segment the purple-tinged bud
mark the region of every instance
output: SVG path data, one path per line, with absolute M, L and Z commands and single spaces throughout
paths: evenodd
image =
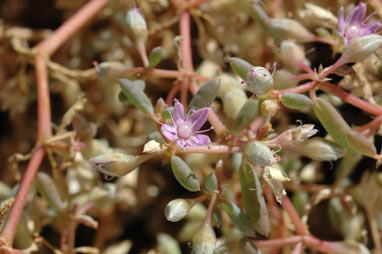
M 262 95 L 267 93 L 268 92 L 272 89 L 273 89 L 273 79 L 272 75 L 266 68 L 258 66 L 257 66 L 250 68 L 250 70 L 247 74 L 245 82 L 248 90 L 253 93 L 258 95 Z
M 185 199 L 175 199 L 171 201 L 170 201 L 165 208 L 165 216 L 168 221 L 175 222 L 179 221 L 188 215 L 189 212 L 191 208 L 191 202 Z
M 375 34 L 371 34 L 364 36 L 355 38 L 349 43 L 340 59 L 339 60 L 343 64 L 353 62 L 361 62 L 367 58 L 369 56 L 373 54 L 381 47 L 382 43 L 382 36 Z
M 145 43 L 147 39 L 148 35 L 148 31 L 146 22 L 143 16 L 137 8 L 133 8 L 127 12 L 126 19 L 127 26 L 137 43 Z

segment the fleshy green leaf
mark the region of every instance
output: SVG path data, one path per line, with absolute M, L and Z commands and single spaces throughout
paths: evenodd
M 217 179 L 215 174 L 214 173 L 210 173 L 210 174 L 206 176 L 204 184 L 206 189 L 209 191 L 213 191 L 216 190 L 217 186 Z
M 246 61 L 236 57 L 233 57 L 229 58 L 230 63 L 233 70 L 238 76 L 244 80 L 246 80 L 248 72 L 249 72 L 251 67 L 253 67 L 251 64 Z
M 248 163 L 243 163 L 239 170 L 239 176 L 242 194 L 245 208 L 252 225 L 257 231 L 263 235 L 268 236 L 270 232 L 270 226 L 268 213 L 267 208 L 263 194 L 262 187 L 257 174 L 254 168 Z
M 244 235 L 251 237 L 253 236 L 255 232 L 248 217 L 247 216 L 238 206 L 230 201 L 228 201 L 222 205 L 223 210 L 226 212 L 232 222 L 243 234 Z
M 200 190 L 200 183 L 198 179 L 188 165 L 180 158 L 174 155 L 171 159 L 171 164 L 173 172 L 174 175 L 178 182 L 186 189 L 193 192 L 196 192 Z
M 149 55 L 149 62 L 150 66 L 154 67 L 162 60 L 163 54 L 163 49 L 159 46 L 152 49 Z
M 195 109 L 196 110 L 205 107 L 209 105 L 214 101 L 218 94 L 220 85 L 220 81 L 218 80 L 211 80 L 205 84 L 199 89 L 190 102 L 187 112 L 191 110 L 191 109 Z
M 299 110 L 307 110 L 311 107 L 312 103 L 312 102 L 309 97 L 306 96 L 301 94 L 290 93 L 286 93 L 281 96 L 281 100 L 282 104 L 289 108 Z
M 41 172 L 39 172 L 36 177 L 35 180 L 35 185 L 38 191 L 41 195 L 48 203 L 50 206 L 59 210 L 64 209 L 64 204 L 62 200 L 58 190 L 53 180 L 48 174 Z
M 131 81 L 127 79 L 121 79 L 119 80 L 121 89 L 124 94 L 128 99 L 130 101 L 138 108 L 144 112 L 148 114 L 153 114 L 154 110 L 150 100 L 144 92 L 145 83 L 141 80 Z
M 259 109 L 259 104 L 258 100 L 250 99 L 248 99 L 242 107 L 236 117 L 234 121 L 234 128 L 236 131 L 240 131 L 248 127 L 251 123 L 257 117 Z

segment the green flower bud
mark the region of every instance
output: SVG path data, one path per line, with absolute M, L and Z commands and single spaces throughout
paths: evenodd
M 375 34 L 370 34 L 368 35 L 359 37 L 352 40 L 346 48 L 343 54 L 339 60 L 343 64 L 353 62 L 360 62 L 364 60 L 369 56 L 373 54 L 377 51 L 377 49 L 381 47 L 382 43 L 382 36 Z
M 162 47 L 159 46 L 152 49 L 149 55 L 149 62 L 150 66 L 155 67 L 162 59 L 163 55 L 163 51 Z
M 247 90 L 255 94 L 260 95 L 266 94 L 268 92 L 272 89 L 273 89 L 273 79 L 272 75 L 267 69 L 263 67 L 256 66 L 249 69 L 251 70 L 247 73 L 247 75 L 245 81 Z
M 297 21 L 292 19 L 282 18 L 284 19 L 271 19 L 268 24 L 270 33 L 275 40 L 279 42 L 283 41 L 287 39 L 294 39 L 297 43 L 301 43 L 313 41 L 315 36 L 311 33 L 302 25 Z
M 244 149 L 244 152 L 248 159 L 250 161 L 262 166 L 270 166 L 277 161 L 274 157 L 272 152 L 269 147 L 262 142 L 260 141 L 252 141 L 248 143 L 247 144 Z
M 206 190 L 211 191 L 213 191 L 217 189 L 217 179 L 215 174 L 214 173 L 210 173 L 210 174 L 206 176 L 204 184 L 206 189 Z
M 310 139 L 303 142 L 299 147 L 299 152 L 305 156 L 306 156 L 314 160 L 327 161 L 337 160 L 345 155 L 345 151 L 339 146 L 335 143 L 325 139 L 317 137 Z
M 165 208 L 165 216 L 168 221 L 175 222 L 179 221 L 188 215 L 189 212 L 191 208 L 191 202 L 185 199 L 175 199 L 171 201 L 170 201 Z
M 203 223 L 202 227 L 200 228 L 193 238 L 193 253 L 198 254 L 213 254 L 213 253 L 215 246 L 216 240 L 216 236 L 214 231 L 210 223 Z
M 251 237 L 255 234 L 254 228 L 253 228 L 249 219 L 247 216 L 237 205 L 232 202 L 228 201 L 222 205 L 223 210 L 225 211 L 234 225 L 245 235 Z
M 155 153 L 147 154 L 139 156 L 126 154 L 124 153 L 112 150 L 111 150 L 90 159 L 89 161 L 91 165 L 102 173 L 114 177 L 119 177 L 125 175 L 129 173 L 138 167 L 142 163 L 155 156 Z
M 283 63 L 287 68 L 295 73 L 299 72 L 298 63 L 302 62 L 306 62 L 305 55 L 305 54 L 302 48 L 292 41 L 288 40 L 286 40 L 281 43 L 280 48 L 280 56 Z
M 276 90 L 280 90 L 285 89 L 296 87 L 298 83 L 295 79 L 295 75 L 289 71 L 285 69 L 279 69 L 281 70 L 277 70 L 274 75 L 274 87 Z
M 239 89 L 234 89 L 225 94 L 225 95 L 223 99 L 223 108 L 224 112 L 228 118 L 233 119 L 237 116 L 241 109 L 248 99 L 244 91 L 243 91 Z
M 186 189 L 193 192 L 196 192 L 200 190 L 200 183 L 198 179 L 195 175 L 194 173 L 184 161 L 180 158 L 174 155 L 171 159 L 171 165 L 173 172 L 174 175 L 178 182 Z
M 232 58 L 229 58 L 230 63 L 233 70 L 238 76 L 244 80 L 247 78 L 247 75 L 250 70 L 253 66 L 249 63 L 246 61 L 239 58 L 234 57 L 230 57 Z
M 278 108 L 278 104 L 275 100 L 271 99 L 267 99 L 262 102 L 260 106 L 262 114 L 266 117 L 273 117 L 277 112 Z
M 148 31 L 146 22 L 143 16 L 137 8 L 133 8 L 127 12 L 126 19 L 126 21 L 127 27 L 134 38 L 138 43 L 145 43 L 147 39 L 148 35 Z
M 309 97 L 306 96 L 301 94 L 290 93 L 286 93 L 281 96 L 281 101 L 283 105 L 289 108 L 299 110 L 307 110 L 311 107 L 312 103 L 312 102 Z
M 157 240 L 159 248 L 159 253 L 164 254 L 180 254 L 182 253 L 177 241 L 169 235 L 162 233 L 161 233 L 157 236 Z

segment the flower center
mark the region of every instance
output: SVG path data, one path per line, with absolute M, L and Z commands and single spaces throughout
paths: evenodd
M 186 123 L 184 123 L 177 127 L 178 136 L 183 139 L 187 139 L 191 136 L 193 132 L 192 127 L 193 126 L 189 124 L 185 122 Z
M 347 28 L 345 33 L 347 38 L 348 38 L 349 41 L 359 36 L 361 28 L 357 25 L 352 25 Z

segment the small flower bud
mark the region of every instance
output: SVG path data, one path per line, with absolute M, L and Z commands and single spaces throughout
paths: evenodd
M 196 254 L 213 254 L 213 253 L 215 246 L 216 240 L 216 236 L 214 231 L 210 223 L 203 223 L 202 227 L 200 228 L 193 238 L 193 252 Z
M 269 99 L 268 100 L 264 100 L 261 104 L 261 110 L 262 114 L 266 117 L 273 117 L 277 112 L 278 108 L 278 104 L 275 100 Z
M 253 141 L 246 144 L 244 151 L 246 155 L 250 161 L 260 165 L 263 166 L 270 166 L 277 161 L 274 157 L 272 152 L 269 147 L 262 142 L 258 141 Z
M 179 221 L 188 215 L 189 212 L 191 208 L 191 202 L 185 199 L 175 199 L 171 201 L 170 201 L 165 208 L 165 216 L 168 221 L 175 222 Z
M 360 62 L 364 60 L 369 56 L 373 54 L 377 51 L 377 49 L 381 47 L 382 43 L 382 36 L 375 34 L 371 34 L 364 36 L 355 38 L 349 43 L 340 59 L 339 60 L 343 64 L 353 62 Z
M 316 137 L 311 139 L 310 139 L 303 142 L 299 147 L 299 152 L 305 156 L 306 156 L 314 160 L 325 161 L 329 161 L 336 160 L 344 156 L 345 152 L 342 148 L 333 142 L 330 141 L 322 138 Z
M 294 39 L 297 43 L 301 43 L 313 41 L 315 36 L 311 33 L 302 25 L 297 21 L 296 20 L 284 18 L 285 19 L 272 19 L 270 20 L 268 25 L 270 30 L 271 35 L 278 41 L 280 42 L 287 39 Z
M 305 58 L 305 54 L 302 48 L 291 40 L 286 40 L 281 43 L 280 48 L 280 56 L 284 66 L 293 72 L 295 73 L 299 72 L 298 63 L 303 62 L 309 64 Z
M 239 89 L 234 89 L 225 94 L 225 95 L 223 99 L 223 108 L 224 112 L 228 118 L 235 119 L 243 105 L 245 104 L 248 99 L 244 91 L 243 91 Z
M 311 107 L 312 103 L 312 102 L 309 97 L 306 96 L 301 94 L 290 93 L 286 93 L 281 96 L 281 100 L 282 104 L 289 108 L 299 110 L 307 110 Z
M 281 70 L 277 70 L 274 75 L 274 87 L 276 90 L 280 90 L 285 89 L 296 87 L 298 83 L 295 79 L 295 75 L 289 71 L 285 69 L 279 69 Z
M 271 74 L 266 68 L 257 66 L 255 67 L 250 68 L 250 70 L 247 74 L 245 82 L 248 90 L 253 93 L 258 95 L 262 95 L 265 94 L 273 88 L 273 78 Z
M 126 19 L 127 26 L 129 30 L 134 37 L 135 41 L 139 43 L 145 43 L 147 39 L 148 34 L 147 25 L 145 20 L 143 16 L 137 8 L 133 8 L 127 12 Z

